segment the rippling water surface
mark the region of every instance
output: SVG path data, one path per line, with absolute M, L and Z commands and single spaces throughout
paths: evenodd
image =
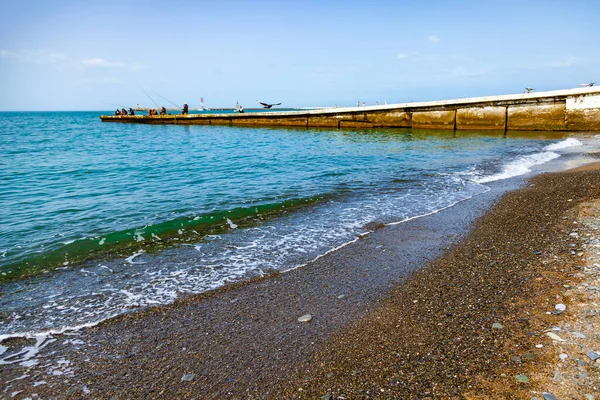
M 101 123 L 98 112 L 60 112 L 52 113 L 0 113 L 0 283 L 0 337 L 68 328 L 93 323 L 139 306 L 170 302 L 180 293 L 198 293 L 234 280 L 295 267 L 357 237 L 369 222 L 391 223 L 431 213 L 487 191 L 487 183 L 520 174 L 558 157 L 571 157 L 587 148 L 594 139 L 553 137 L 503 137 L 502 133 L 393 130 L 340 130 L 253 128 L 218 126 L 161 126 Z

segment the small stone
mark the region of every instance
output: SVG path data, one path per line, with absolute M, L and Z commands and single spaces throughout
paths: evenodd
M 585 399 L 588 400 L 595 400 L 595 395 L 591 394 L 585 394 Z
M 337 298 L 339 299 L 343 299 L 347 296 L 344 294 L 340 294 L 342 295 L 338 295 Z
M 535 355 L 531 352 L 526 352 L 522 354 L 522 357 L 527 360 L 531 360 L 535 359 Z
M 547 392 L 543 392 L 544 400 L 557 400 L 556 396 L 551 393 Z
M 307 323 L 311 321 L 312 319 L 312 315 L 310 314 L 306 314 L 298 318 L 298 322 Z
M 514 355 L 510 357 L 511 361 L 518 363 L 522 362 L 521 361 L 521 358 L 515 355 Z
M 546 335 L 552 339 L 552 340 L 560 342 L 563 342 L 566 341 L 559 336 L 552 332 L 547 332 Z
M 185 382 L 189 382 L 193 380 L 195 378 L 195 374 L 186 374 L 182 376 L 181 381 Z
M 585 354 L 593 361 L 600 359 L 600 353 L 595 351 L 589 351 Z
M 518 382 L 524 383 L 528 383 L 530 380 L 528 376 L 519 374 L 520 375 L 516 375 L 515 378 Z
M 559 358 L 563 361 L 565 361 L 568 357 L 568 355 L 564 353 L 561 353 L 559 356 Z
M 502 329 L 503 327 L 504 326 L 500 323 L 497 322 L 492 324 L 492 329 Z
M 572 287 L 568 284 L 563 284 L 563 287 L 565 288 L 569 288 Z
M 328 372 L 327 377 L 331 377 L 330 378 L 334 376 L 335 373 L 333 371 L 329 373 Z
M 543 348 L 543 344 L 536 344 L 535 347 L 538 348 Z
M 587 337 L 583 334 L 579 332 L 572 332 L 571 335 L 575 337 L 583 339 Z
M 561 303 L 557 304 L 556 303 L 555 308 L 556 310 L 562 312 L 566 310 L 566 305 Z
M 327 394 L 323 396 L 322 395 L 321 400 L 333 400 L 334 398 L 332 394 Z

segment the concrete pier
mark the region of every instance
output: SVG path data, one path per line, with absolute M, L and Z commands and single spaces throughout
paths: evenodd
M 600 131 L 600 87 L 586 87 L 582 88 L 531 93 L 471 98 L 359 107 L 314 109 L 314 110 L 205 114 L 172 114 L 164 116 L 101 116 L 102 121 L 128 123 L 257 126 L 328 127 L 335 128 L 359 128 L 392 127 L 423 129 L 463 130 L 534 131 Z

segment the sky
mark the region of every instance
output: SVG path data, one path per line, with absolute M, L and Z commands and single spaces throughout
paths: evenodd
M 351 106 L 364 101 L 367 105 L 470 97 L 524 92 L 526 86 L 538 91 L 571 88 L 600 79 L 600 0 L 410 1 L 334 1 L 322 0 L 282 1 L 267 0 L 253 1 L 122 1 L 18 1 L 0 0 L 0 111 L 111 110 L 117 107 L 181 106 L 185 102 L 197 109 L 202 96 L 206 107 L 234 107 L 237 101 L 246 108 L 260 107 L 256 100 L 272 103 L 282 102 L 282 107 L 325 106 Z

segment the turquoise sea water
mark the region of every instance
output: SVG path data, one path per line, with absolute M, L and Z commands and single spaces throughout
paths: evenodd
M 501 133 L 391 130 L 338 130 L 222 127 L 218 126 L 166 126 L 102 123 L 97 112 L 0 113 L 0 337 L 88 325 L 136 307 L 170 302 L 182 293 L 195 293 L 272 270 L 292 269 L 363 234 L 370 222 L 392 223 L 431 213 L 487 191 L 489 182 L 528 172 L 531 168 L 560 157 L 573 157 L 589 148 L 590 138 L 565 139 L 562 135 L 506 138 Z

